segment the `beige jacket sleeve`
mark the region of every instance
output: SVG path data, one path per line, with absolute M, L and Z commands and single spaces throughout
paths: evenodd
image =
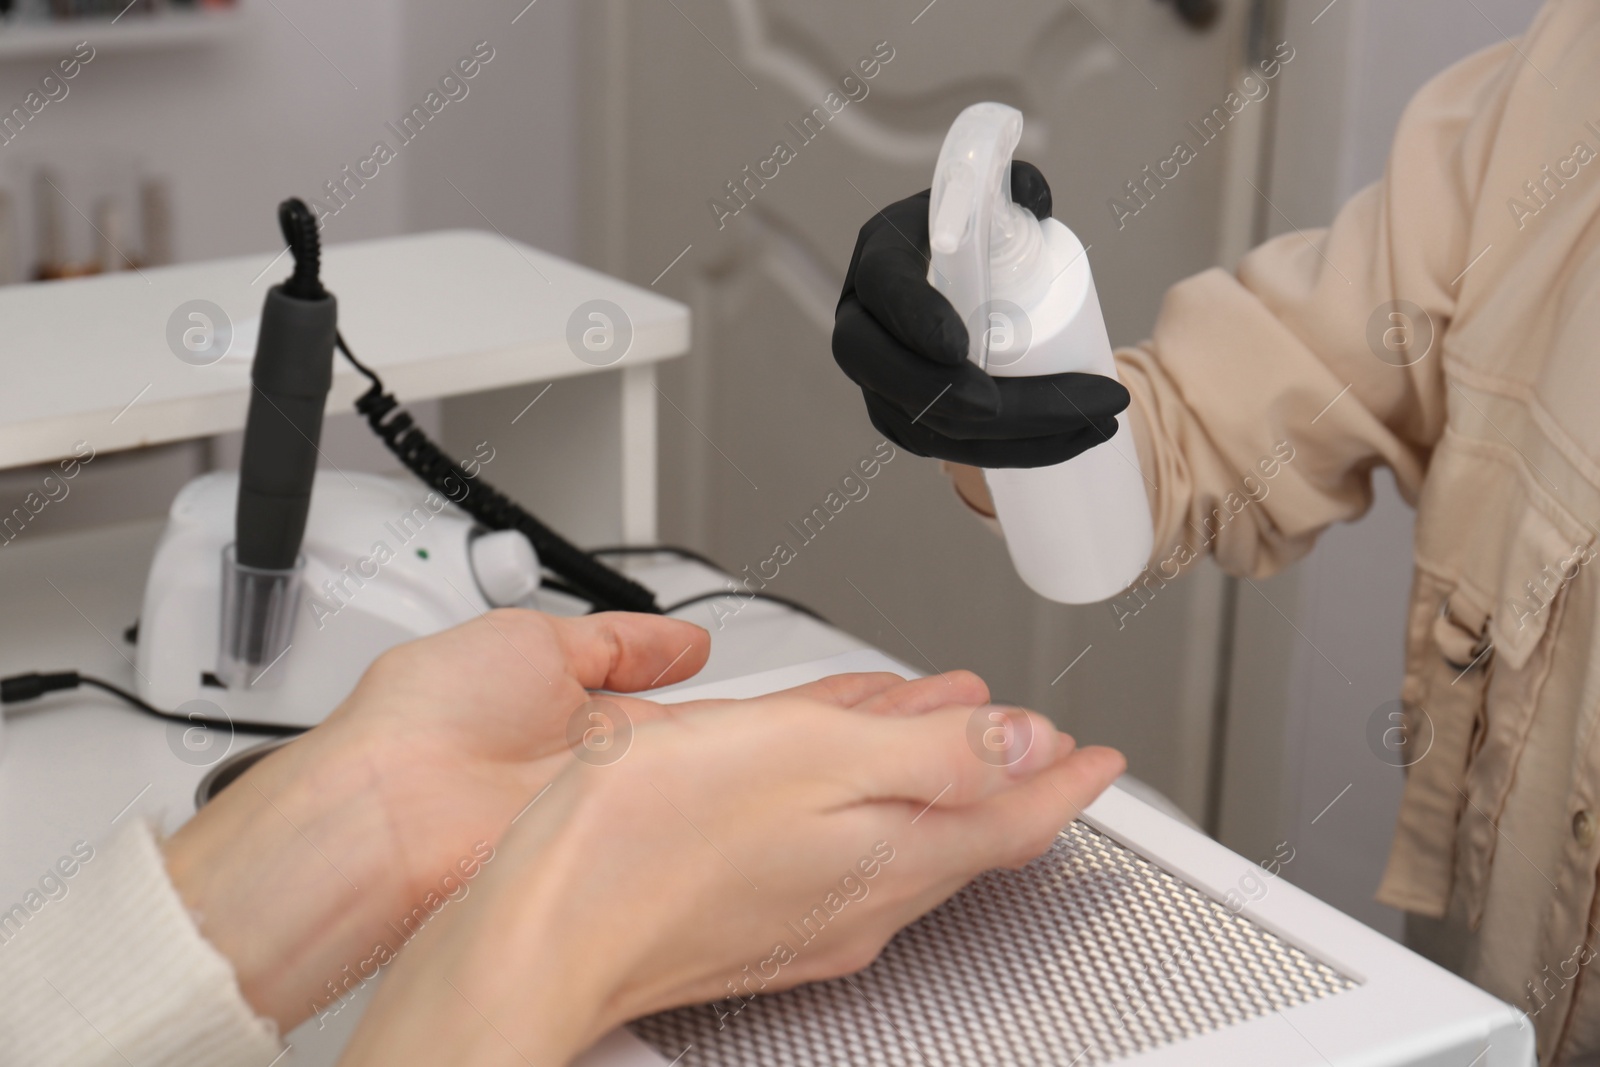
M 1230 574 L 1269 575 L 1307 552 L 1322 528 L 1361 516 L 1372 502 L 1371 471 L 1380 464 L 1393 468 L 1401 492 L 1413 501 L 1446 415 L 1438 342 L 1454 312 L 1455 283 L 1479 250 L 1466 247 L 1467 224 L 1487 163 L 1492 133 L 1506 90 L 1507 44 L 1470 57 L 1430 82 L 1409 105 L 1397 130 L 1385 178 L 1352 198 L 1327 230 L 1288 233 L 1250 252 L 1232 274 L 1216 268 L 1178 283 L 1167 294 L 1150 341 L 1118 353 L 1119 371 L 1131 394 L 1138 451 L 1149 481 L 1156 536 L 1151 572 L 1170 580 L 1192 558 L 1209 550 Z

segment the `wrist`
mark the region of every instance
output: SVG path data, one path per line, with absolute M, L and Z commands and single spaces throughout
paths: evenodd
M 500 849 L 490 872 L 469 898 L 428 927 L 385 980 L 340 1063 L 344 1067 L 398 1063 L 565 1064 L 631 1016 L 616 995 L 627 967 L 617 901 L 607 900 L 606 887 L 617 882 L 597 877 L 592 865 L 592 839 L 569 831 L 578 802 L 571 789 L 553 791 L 516 826 L 516 842 Z
M 946 461 L 942 463 L 943 469 L 950 478 L 958 496 L 969 508 L 984 518 L 994 518 L 997 513 L 982 470 L 978 468 Z
M 554 804 L 555 795 L 541 803 L 540 822 L 517 830 L 538 834 L 534 848 L 523 833 L 515 846 L 520 870 L 508 863 L 495 873 L 498 945 L 481 936 L 473 942 L 486 948 L 484 970 L 510 952 L 534 962 L 526 976 L 534 986 L 539 977 L 559 976 L 552 1003 L 561 1005 L 562 1020 L 552 1032 L 565 1036 L 568 1054 L 579 1053 L 628 1021 L 686 1003 L 701 976 L 692 952 L 683 952 L 682 933 L 705 923 L 703 881 L 695 870 L 658 869 L 660 879 L 641 885 L 637 879 L 641 855 L 651 851 L 642 843 L 619 849 L 606 844 L 629 838 L 618 826 L 645 822 L 644 810 L 660 811 L 646 799 L 641 808 L 643 774 L 633 774 L 631 782 L 610 772 L 573 769 L 557 783 L 566 795 Z
M 501 1008 L 512 1017 L 532 1017 L 537 1035 L 555 1063 L 574 1056 L 626 1021 L 647 1010 L 634 1005 L 625 993 L 632 962 L 629 932 L 645 904 L 610 894 L 624 882 L 594 868 L 595 828 L 585 828 L 595 804 L 568 779 L 564 796 L 547 796 L 532 825 L 521 826 L 514 859 L 503 850 L 504 863 L 474 914 L 475 932 L 464 940 L 473 958 L 467 973 L 504 976 L 507 958 L 527 961 L 516 982 L 494 982 L 489 988 L 507 998 Z
M 355 854 L 363 832 L 347 816 L 363 783 L 313 779 L 326 738 L 312 733 L 266 758 L 218 796 L 162 845 L 168 874 L 203 936 L 231 962 L 242 996 L 258 1014 L 274 1020 L 284 1034 L 315 1011 L 324 985 L 357 958 L 362 925 L 355 920 L 360 905 L 373 903 L 373 894 L 360 891 L 365 878 L 346 857 Z

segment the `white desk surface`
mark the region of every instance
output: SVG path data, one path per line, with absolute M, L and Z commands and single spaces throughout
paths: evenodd
M 0 357 L 0 469 L 68 456 L 78 439 L 108 451 L 210 435 L 242 428 L 249 398 L 248 362 L 231 356 L 204 368 L 180 361 L 168 345 L 168 320 L 186 302 L 203 298 L 221 307 L 236 328 L 258 319 L 266 291 L 290 273 L 290 257 L 269 252 L 240 258 L 0 288 L 0 320 L 7 330 Z M 622 307 L 633 325 L 633 343 L 616 367 L 653 363 L 688 350 L 689 310 L 674 301 L 492 233 L 458 230 L 336 245 L 324 249 L 322 279 L 338 299 L 341 331 L 361 359 L 379 372 L 395 395 L 410 401 L 595 372 L 567 346 L 568 317 L 587 300 L 604 299 Z M 345 410 L 368 384 L 339 358 L 327 410 Z

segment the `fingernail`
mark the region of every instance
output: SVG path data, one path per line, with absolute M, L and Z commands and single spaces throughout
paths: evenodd
M 1014 777 L 1025 777 L 1035 773 L 1053 762 L 1058 736 L 1052 724 L 1040 716 L 1021 710 L 1009 713 L 1010 727 L 1007 743 L 1006 764 L 1008 773 Z

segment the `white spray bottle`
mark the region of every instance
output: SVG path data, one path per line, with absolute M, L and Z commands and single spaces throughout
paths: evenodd
M 1032 376 L 1077 371 L 1116 377 L 1116 368 L 1088 260 L 1077 236 L 1055 219 L 1040 220 L 1010 197 L 1010 163 L 1022 132 L 1023 116 L 1017 109 L 991 101 L 966 108 L 950 128 L 939 156 L 930 203 L 931 284 L 946 296 L 969 327 L 971 361 L 993 376 Z M 1045 468 L 988 470 L 986 478 L 1015 568 L 1027 585 L 1049 600 L 1080 605 L 1106 600 L 1129 586 L 1147 564 L 1153 543 L 1153 527 L 1145 485 L 1126 412 L 1121 414 L 1116 435 L 1063 463 Z

